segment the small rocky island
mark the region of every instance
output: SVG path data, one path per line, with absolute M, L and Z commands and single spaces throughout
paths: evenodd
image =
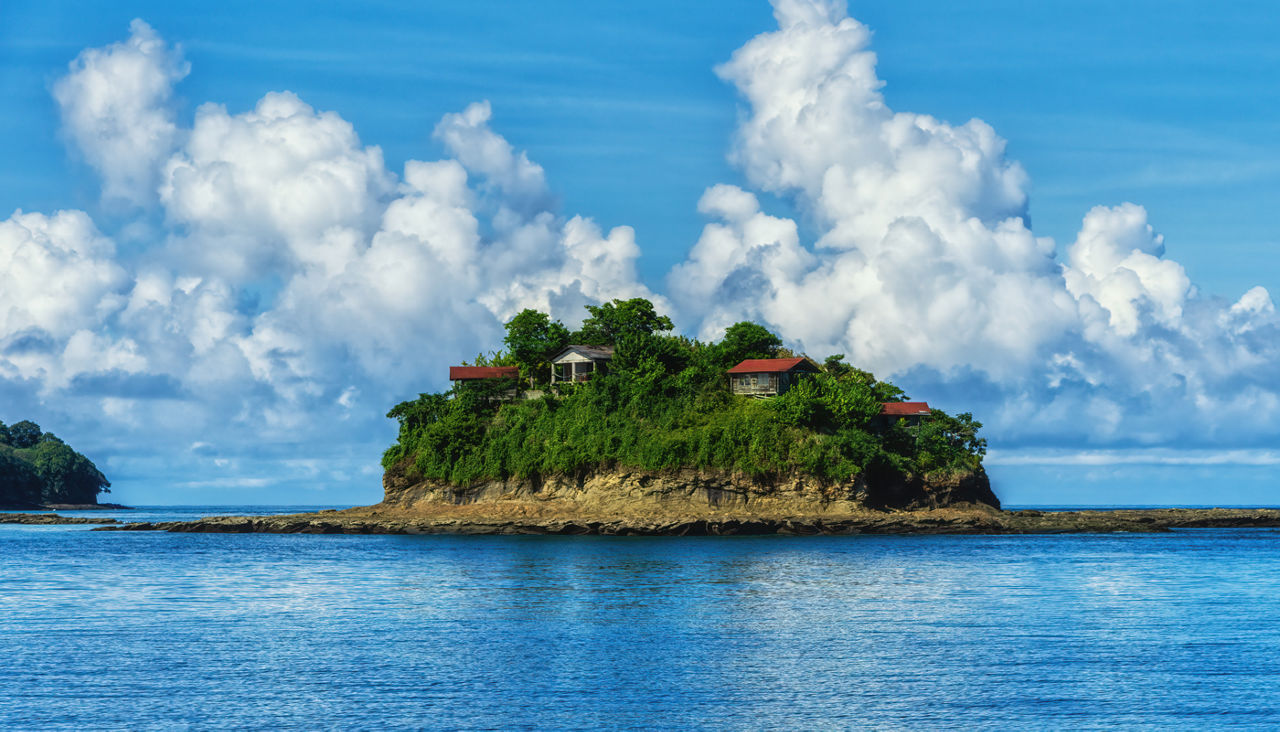
M 451 389 L 399 404 L 387 415 L 399 421 L 398 441 L 384 453 L 384 501 L 371 507 L 273 517 L 220 517 L 188 522 L 136 523 L 98 529 L 200 532 L 695 535 L 755 534 L 1151 532 L 1191 526 L 1279 526 L 1278 511 L 1110 511 L 1076 512 L 1002 511 L 981 463 L 986 445 L 971 414 L 948 415 L 832 355 L 820 361 L 786 350 L 780 337 L 757 324 L 742 321 L 728 328 L 721 342 L 705 343 L 670 334 L 673 324 L 646 300 L 634 299 L 591 306 L 581 328 L 573 332 L 544 313 L 527 309 L 508 322 L 504 349 L 450 369 Z
M 36 423 L 24 419 L 8 427 L 0 421 L 0 510 L 114 508 L 113 504 L 98 504 L 98 494 L 109 491 L 110 483 L 92 461 L 72 448 L 51 432 L 46 432 Z

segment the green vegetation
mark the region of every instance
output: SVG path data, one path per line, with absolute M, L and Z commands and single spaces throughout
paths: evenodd
M 951 416 L 936 409 L 918 425 L 881 418 L 881 403 L 904 400 L 904 391 L 844 362 L 841 354 L 826 358 L 820 372 L 773 399 L 755 399 L 731 394 L 725 372 L 743 359 L 792 356 L 779 337 L 758 324 L 744 322 L 731 326 L 721 342 L 705 343 L 669 334 L 673 323 L 642 298 L 587 307 L 590 314 L 576 334 L 541 312 L 526 309 L 507 323 L 506 351 L 477 359 L 483 365 L 519 365 L 522 378 L 544 390 L 542 397 L 515 401 L 504 397 L 516 386 L 509 381 L 459 382 L 449 393 L 427 394 L 395 406 L 388 415 L 401 423 L 398 439 L 382 458 L 385 469 L 401 464 L 412 476 L 464 485 L 494 479 L 583 474 L 597 469 L 628 468 L 660 471 L 686 467 L 738 471 L 761 479 L 799 472 L 832 482 L 846 481 L 871 470 L 919 476 L 970 472 L 978 468 L 986 446 L 970 413 Z M 607 374 L 598 372 L 588 382 L 549 385 L 549 359 L 567 343 L 616 346 Z
M 29 421 L 22 421 L 7 427 L 0 421 L 0 506 L 32 506 L 44 504 L 87 504 L 96 503 L 99 492 L 108 492 L 109 482 L 92 462 L 51 433 L 44 432 L 37 424 Z

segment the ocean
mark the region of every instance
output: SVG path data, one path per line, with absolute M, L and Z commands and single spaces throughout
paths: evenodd
M 172 534 L 88 531 L 88 527 L 0 525 L 0 725 L 12 729 L 835 729 L 1280 728 L 1280 532 L 1276 530 L 1191 530 L 1149 535 L 661 538 Z M 152 520 L 293 509 L 146 509 L 97 515 Z

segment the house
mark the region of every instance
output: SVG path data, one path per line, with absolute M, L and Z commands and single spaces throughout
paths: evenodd
M 608 373 L 608 363 L 613 359 L 614 348 L 610 346 L 568 345 L 549 360 L 552 366 L 551 375 L 551 383 L 566 382 L 579 382 L 587 380 L 594 373 Z
M 729 370 L 731 391 L 736 394 L 760 397 L 777 396 L 785 392 L 806 374 L 817 373 L 818 369 L 809 359 L 802 357 L 794 358 L 754 359 L 744 360 Z
M 879 419 L 880 425 L 886 428 L 899 421 L 904 421 L 910 425 L 918 425 L 923 418 L 931 415 L 931 409 L 926 402 L 889 402 L 882 404 Z
M 449 381 L 473 381 L 489 379 L 519 379 L 519 367 L 489 367 L 467 366 L 451 366 L 449 370 Z
M 510 384 L 510 388 L 488 393 L 484 398 L 488 401 L 508 401 L 517 399 L 521 393 L 518 386 L 519 374 L 518 367 L 451 366 L 449 370 L 449 379 L 456 383 L 506 382 Z

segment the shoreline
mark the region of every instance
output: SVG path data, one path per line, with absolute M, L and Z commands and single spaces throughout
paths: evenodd
M 122 523 L 117 519 L 111 518 L 69 517 L 54 513 L 0 513 L 0 524 L 54 525 L 73 524 L 89 524 L 118 525 Z
M 430 534 L 509 535 L 712 536 L 739 535 L 872 535 L 1157 533 L 1186 528 L 1280 528 L 1280 509 L 1127 509 L 1078 511 L 1002 510 L 978 506 L 910 511 L 870 511 L 846 514 L 781 516 L 755 515 L 745 512 L 687 515 L 618 516 L 521 511 L 519 506 L 479 506 L 472 504 L 419 512 L 388 510 L 380 506 L 271 516 L 220 516 L 188 521 L 112 523 L 92 529 L 96 531 L 161 531 L 185 533 Z
M 25 511 L 76 511 L 119 510 L 133 510 L 135 507 L 112 503 L 100 504 L 14 504 L 0 505 L 0 512 Z

